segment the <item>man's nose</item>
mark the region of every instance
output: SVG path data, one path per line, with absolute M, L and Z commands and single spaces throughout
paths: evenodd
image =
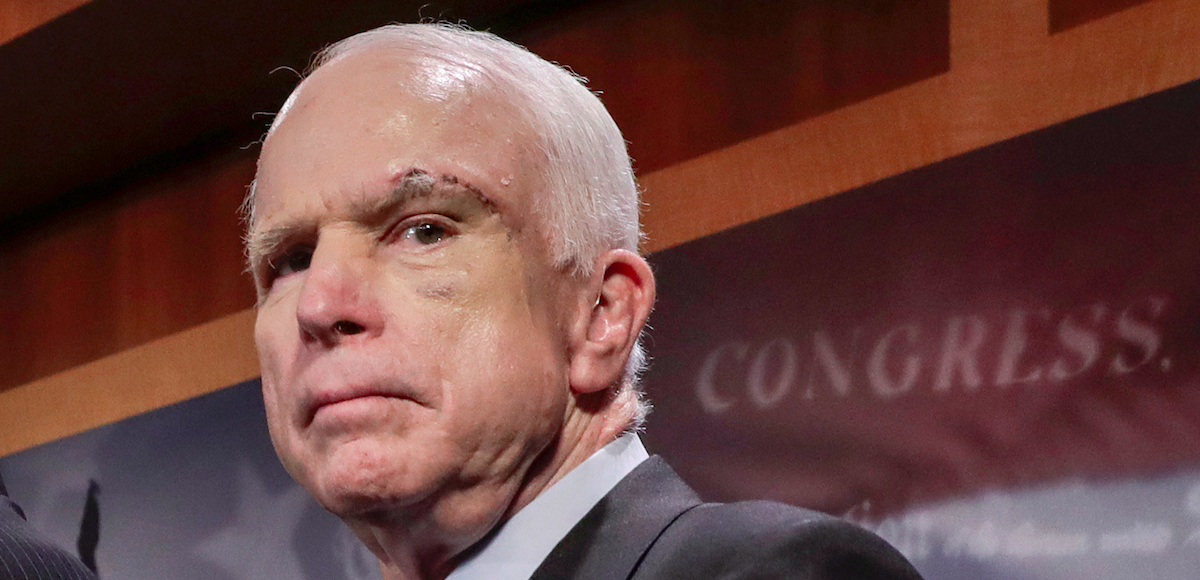
M 297 316 L 301 337 L 304 342 L 329 347 L 378 335 L 382 332 L 384 319 L 378 299 L 374 274 L 369 253 L 351 243 L 331 241 L 319 243 L 313 254 L 301 288 L 297 308 Z

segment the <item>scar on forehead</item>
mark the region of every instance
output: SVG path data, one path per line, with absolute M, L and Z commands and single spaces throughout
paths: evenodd
M 393 194 L 388 202 L 402 201 L 412 197 L 434 194 L 439 186 L 463 191 L 470 194 L 493 213 L 498 211 L 496 202 L 485 194 L 483 190 L 453 174 L 432 175 L 423 169 L 414 167 L 396 176 L 392 180 L 397 184 L 393 188 Z

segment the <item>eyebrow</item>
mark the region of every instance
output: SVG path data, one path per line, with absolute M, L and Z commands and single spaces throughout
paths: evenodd
M 354 201 L 348 213 L 364 223 L 377 222 L 414 200 L 433 196 L 467 194 L 474 198 L 491 213 L 498 213 L 497 203 L 479 188 L 451 174 L 443 174 L 435 176 L 420 168 L 411 168 L 391 179 L 395 184 L 388 194 L 369 201 Z M 263 230 L 254 230 L 247 235 L 245 246 L 250 268 L 254 274 L 262 265 L 265 257 L 276 255 L 293 240 L 315 233 L 317 227 L 315 223 L 302 222 L 282 225 Z

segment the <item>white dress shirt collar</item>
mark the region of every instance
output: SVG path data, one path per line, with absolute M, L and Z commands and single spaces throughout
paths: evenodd
M 626 434 L 602 448 L 539 495 L 494 532 L 482 547 L 456 568 L 445 580 L 528 580 L 553 549 L 584 516 L 623 478 L 649 456 L 636 434 Z

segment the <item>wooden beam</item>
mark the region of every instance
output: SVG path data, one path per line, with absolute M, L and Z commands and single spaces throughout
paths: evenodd
M 0 44 L 6 43 L 37 27 L 90 1 L 91 0 L 4 0 L 0 5 Z
M 659 250 L 1035 130 L 1200 78 L 1200 6 L 1189 0 L 1162 0 L 1147 3 L 1051 36 L 1047 28 L 1045 0 L 954 0 L 951 5 L 951 68 L 950 72 L 650 174 L 643 179 L 648 205 L 644 218 L 651 250 Z
M 0 456 L 91 429 L 210 392 L 259 376 L 253 337 L 254 311 L 248 310 L 203 324 L 188 330 L 0 393 Z

